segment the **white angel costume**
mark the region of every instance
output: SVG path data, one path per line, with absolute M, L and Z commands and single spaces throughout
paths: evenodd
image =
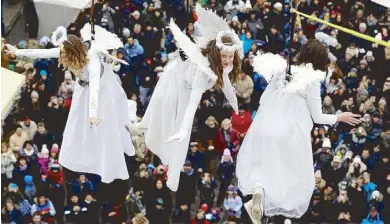
M 289 83 L 285 81 L 287 63 L 281 56 L 269 54 L 258 55 L 254 60 L 254 70 L 263 76 L 269 83 L 260 100 L 260 106 L 252 124 L 242 144 L 238 155 L 236 173 L 240 190 L 245 195 L 254 194 L 259 188 L 263 190 L 262 198 L 264 205 L 264 215 L 271 217 L 278 215 L 293 218 L 300 218 L 307 210 L 315 185 L 310 131 L 313 127 L 313 123 L 334 125 L 337 120 L 337 115 L 324 115 L 321 108 L 320 83 L 325 77 L 325 72 L 314 70 L 312 64 L 308 64 L 297 66 L 291 66 L 292 79 Z
M 178 51 L 169 55 L 169 62 L 165 67 L 162 75 L 158 82 L 144 116 L 139 126 L 146 129 L 145 136 L 146 146 L 161 159 L 162 163 L 169 166 L 167 185 L 172 191 L 176 191 L 178 187 L 181 172 L 188 150 L 194 115 L 204 92 L 215 85 L 217 77 L 209 66 L 209 61 L 200 51 L 200 47 L 204 47 L 208 41 L 217 39 L 218 44 L 218 35 L 231 35 L 235 44 L 230 46 L 230 50 L 242 52 L 242 44 L 238 37 L 231 30 L 224 20 L 213 13 L 204 9 L 197 3 L 196 9 L 200 23 L 203 29 L 203 39 L 197 44 L 193 43 L 177 26 L 172 19 L 170 23 L 170 28 L 176 41 L 177 46 L 187 55 L 188 59 L 183 62 Z M 222 90 L 230 103 L 235 110 L 238 109 L 236 96 L 229 78 L 229 74 L 232 68 L 224 70 L 223 76 L 224 86 Z M 176 141 L 166 142 L 170 137 L 178 133 L 184 133 L 189 133 L 184 137 L 182 141 Z
M 77 74 L 77 81 L 74 90 L 72 103 L 69 115 L 63 136 L 63 140 L 59 157 L 59 163 L 68 169 L 77 172 L 85 172 L 100 175 L 103 183 L 109 183 L 116 179 L 129 179 L 124 153 L 130 156 L 134 156 L 134 149 L 131 139 L 124 126 L 130 122 L 128 110 L 127 98 L 123 89 L 118 82 L 112 68 L 112 64 L 107 61 L 112 59 L 107 52 L 108 49 L 115 49 L 124 46 L 117 36 L 106 31 L 99 26 L 95 26 L 95 39 L 90 42 L 90 48 L 88 51 L 88 56 L 89 62 L 84 68 L 81 74 Z M 60 47 L 51 49 L 19 50 L 15 51 L 17 56 L 25 56 L 39 58 L 58 58 L 60 55 Z M 53 35 L 52 41 L 55 46 L 61 46 L 62 42 L 67 40 L 66 28 L 60 26 Z M 81 31 L 81 34 L 84 41 L 91 40 L 91 25 L 87 23 Z M 90 127 L 89 118 L 97 116 L 102 120 L 99 125 Z

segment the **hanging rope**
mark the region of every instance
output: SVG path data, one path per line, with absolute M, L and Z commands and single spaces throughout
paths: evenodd
M 92 0 L 92 2 L 90 10 L 90 16 L 91 32 L 91 40 L 94 40 L 95 31 L 94 26 L 94 7 L 95 3 L 94 5 L 94 0 Z
M 289 37 L 288 56 L 289 58 L 288 63 L 288 67 L 286 79 L 287 79 L 288 82 L 292 77 L 291 70 L 291 66 L 293 59 L 292 51 L 291 51 L 293 43 L 293 39 L 295 31 L 295 27 L 297 18 L 297 14 L 295 13 L 291 13 L 291 18 L 289 30 Z M 293 2 L 294 0 L 291 0 L 290 4 L 290 8 L 293 9 L 293 8 L 297 8 L 299 4 L 299 0 L 295 0 L 295 5 Z M 294 4 L 294 6 L 292 5 Z
M 291 8 L 290 11 L 292 13 L 296 14 L 296 15 L 305 17 L 309 19 L 309 20 L 313 20 L 318 22 L 324 24 L 341 31 L 360 38 L 377 44 L 386 47 L 390 47 L 390 43 L 382 40 L 379 40 L 375 38 L 358 32 L 341 26 L 330 23 L 324 20 L 320 19 L 316 17 L 305 14 L 298 11 L 294 8 Z

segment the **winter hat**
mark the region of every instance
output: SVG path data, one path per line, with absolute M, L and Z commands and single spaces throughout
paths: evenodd
M 231 21 L 234 22 L 238 22 L 239 21 L 237 16 L 233 16 Z
M 315 171 L 315 175 L 314 173 L 315 177 L 315 178 L 319 178 L 322 179 L 322 175 L 321 170 L 319 170 Z
M 228 189 L 226 190 L 228 191 L 235 192 L 236 190 L 235 191 L 235 186 L 233 185 L 229 185 Z
M 248 9 L 252 9 L 251 2 L 248 0 L 247 0 L 245 4 L 245 7 L 243 8 Z
M 372 197 L 372 198 L 376 199 L 380 197 L 380 192 L 376 190 L 374 192 L 373 190 Z
M 209 211 L 207 210 L 209 209 L 207 204 L 205 203 L 201 205 L 201 209 L 205 212 Z
M 344 157 L 346 159 L 352 159 L 353 153 L 352 151 L 347 151 Z
M 57 155 L 59 151 L 58 147 L 55 147 L 53 146 L 50 152 L 53 153 L 57 153 Z
M 353 164 L 360 164 L 361 162 L 361 160 L 359 156 L 356 156 L 353 160 Z
M 46 155 L 50 154 L 49 153 L 49 151 L 46 144 L 43 144 L 42 147 L 41 154 Z
M 154 171 L 155 168 L 153 164 L 149 164 L 147 167 L 147 169 L 149 169 L 153 171 Z
M 329 138 L 324 138 L 322 146 L 324 148 L 331 148 L 331 142 Z
M 221 163 L 230 161 L 233 162 L 233 161 L 230 150 L 226 148 L 223 153 L 221 161 Z
M 285 219 L 284 222 L 284 224 L 292 224 L 291 220 L 289 219 Z
M 190 145 L 190 147 L 198 146 L 198 143 L 196 142 L 191 142 Z
M 24 181 L 26 185 L 32 185 L 33 183 L 33 177 L 31 175 L 27 175 L 24 177 Z
M 133 15 L 136 16 L 140 16 L 140 12 L 137 10 L 133 12 Z
M 360 23 L 359 25 L 359 29 L 367 29 L 367 24 L 365 23 Z
M 192 167 L 192 165 L 191 161 L 187 160 L 186 160 L 184 164 L 185 167 Z
M 60 164 L 59 163 L 55 161 L 55 162 L 52 163 L 50 167 L 51 170 L 54 170 L 59 171 L 60 169 Z
M 352 72 L 356 73 L 358 70 L 355 68 L 351 68 L 350 72 Z
M 45 70 L 41 70 L 40 72 L 40 76 L 47 76 L 47 71 Z
M 45 36 L 41 38 L 39 42 L 42 47 L 46 47 L 46 45 L 50 42 L 50 38 L 46 36 Z
M 35 91 L 32 91 L 31 96 L 31 98 L 39 98 L 39 94 Z
M 128 28 L 124 28 L 122 31 L 122 35 L 126 38 L 128 38 L 130 35 L 130 30 Z
M 365 96 L 369 96 L 369 92 L 365 89 L 359 89 L 358 91 L 358 95 Z
M 333 158 L 333 162 L 341 163 L 341 158 L 338 156 L 334 156 Z
M 273 5 L 274 9 L 281 9 L 283 7 L 282 3 L 278 2 L 277 2 Z
M 368 61 L 372 61 L 375 60 L 375 56 L 374 58 L 373 53 L 372 51 L 367 51 L 366 55 L 362 58 Z M 367 60 L 367 57 L 371 57 L 372 59 L 371 60 Z

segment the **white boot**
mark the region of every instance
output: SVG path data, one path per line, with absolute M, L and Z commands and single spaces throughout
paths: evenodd
M 256 189 L 251 200 L 245 204 L 245 208 L 251 219 L 254 224 L 261 224 L 261 222 L 263 215 L 264 210 L 263 209 L 263 189 L 261 188 L 257 188 L 259 189 Z

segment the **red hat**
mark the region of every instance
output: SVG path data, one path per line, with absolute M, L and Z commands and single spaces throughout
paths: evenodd
M 25 118 L 24 116 L 24 121 L 30 121 L 30 119 L 27 115 Z
M 202 204 L 201 207 L 202 210 L 206 212 L 208 211 L 208 205 L 206 204 Z

